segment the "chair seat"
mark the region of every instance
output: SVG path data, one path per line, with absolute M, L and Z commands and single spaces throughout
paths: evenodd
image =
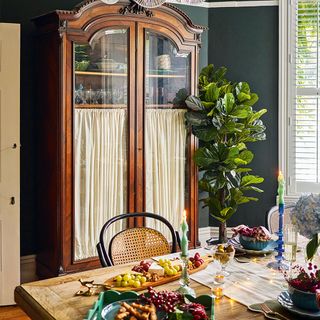
M 111 241 L 110 248 L 110 252 L 112 259 L 114 265 L 128 263 L 136 261 L 140 261 L 152 257 L 162 255 L 170 253 L 170 246 L 166 238 L 159 232 L 153 229 L 144 227 L 134 228 L 125 230 L 117 234 Z

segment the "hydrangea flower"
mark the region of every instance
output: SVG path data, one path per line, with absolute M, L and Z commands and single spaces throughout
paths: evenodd
M 310 239 L 316 234 L 320 233 L 320 194 L 303 194 L 299 199 L 294 208 L 292 209 L 290 214 L 292 222 L 297 225 L 299 233 L 309 239 Z

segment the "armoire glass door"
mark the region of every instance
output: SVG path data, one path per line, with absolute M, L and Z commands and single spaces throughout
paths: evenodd
M 145 122 L 144 126 L 145 162 L 145 211 L 162 215 L 172 224 L 175 230 L 179 230 L 183 209 L 187 207 L 188 191 L 187 163 L 186 159 L 187 153 L 187 133 L 184 116 L 186 109 L 179 107 L 178 99 L 190 93 L 190 53 L 180 52 L 171 39 L 164 35 L 150 30 L 145 30 Z M 149 219 L 145 224 L 160 231 L 169 238 L 169 233 L 166 227 L 160 222 Z
M 127 211 L 127 147 L 128 129 L 127 125 L 128 103 L 128 46 L 129 32 L 127 28 L 109 28 L 98 32 L 88 44 L 74 44 L 74 90 L 73 94 L 74 106 L 74 137 L 73 141 L 74 161 L 74 260 L 80 260 L 97 256 L 96 246 L 101 228 L 106 221 L 114 216 Z M 113 225 L 110 236 L 121 230 L 121 224 Z

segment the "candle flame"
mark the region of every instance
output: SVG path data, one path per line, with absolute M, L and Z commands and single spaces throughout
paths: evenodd
M 183 212 L 182 219 L 186 219 L 187 217 L 187 213 L 186 208 Z
M 282 181 L 284 178 L 283 174 L 281 170 L 279 170 L 278 179 L 278 181 Z

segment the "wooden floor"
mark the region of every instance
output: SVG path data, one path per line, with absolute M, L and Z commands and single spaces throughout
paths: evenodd
M 30 320 L 30 319 L 19 307 L 15 306 L 10 306 L 6 307 L 0 307 L 0 320 L 8 320 L 6 319 L 15 320 Z

